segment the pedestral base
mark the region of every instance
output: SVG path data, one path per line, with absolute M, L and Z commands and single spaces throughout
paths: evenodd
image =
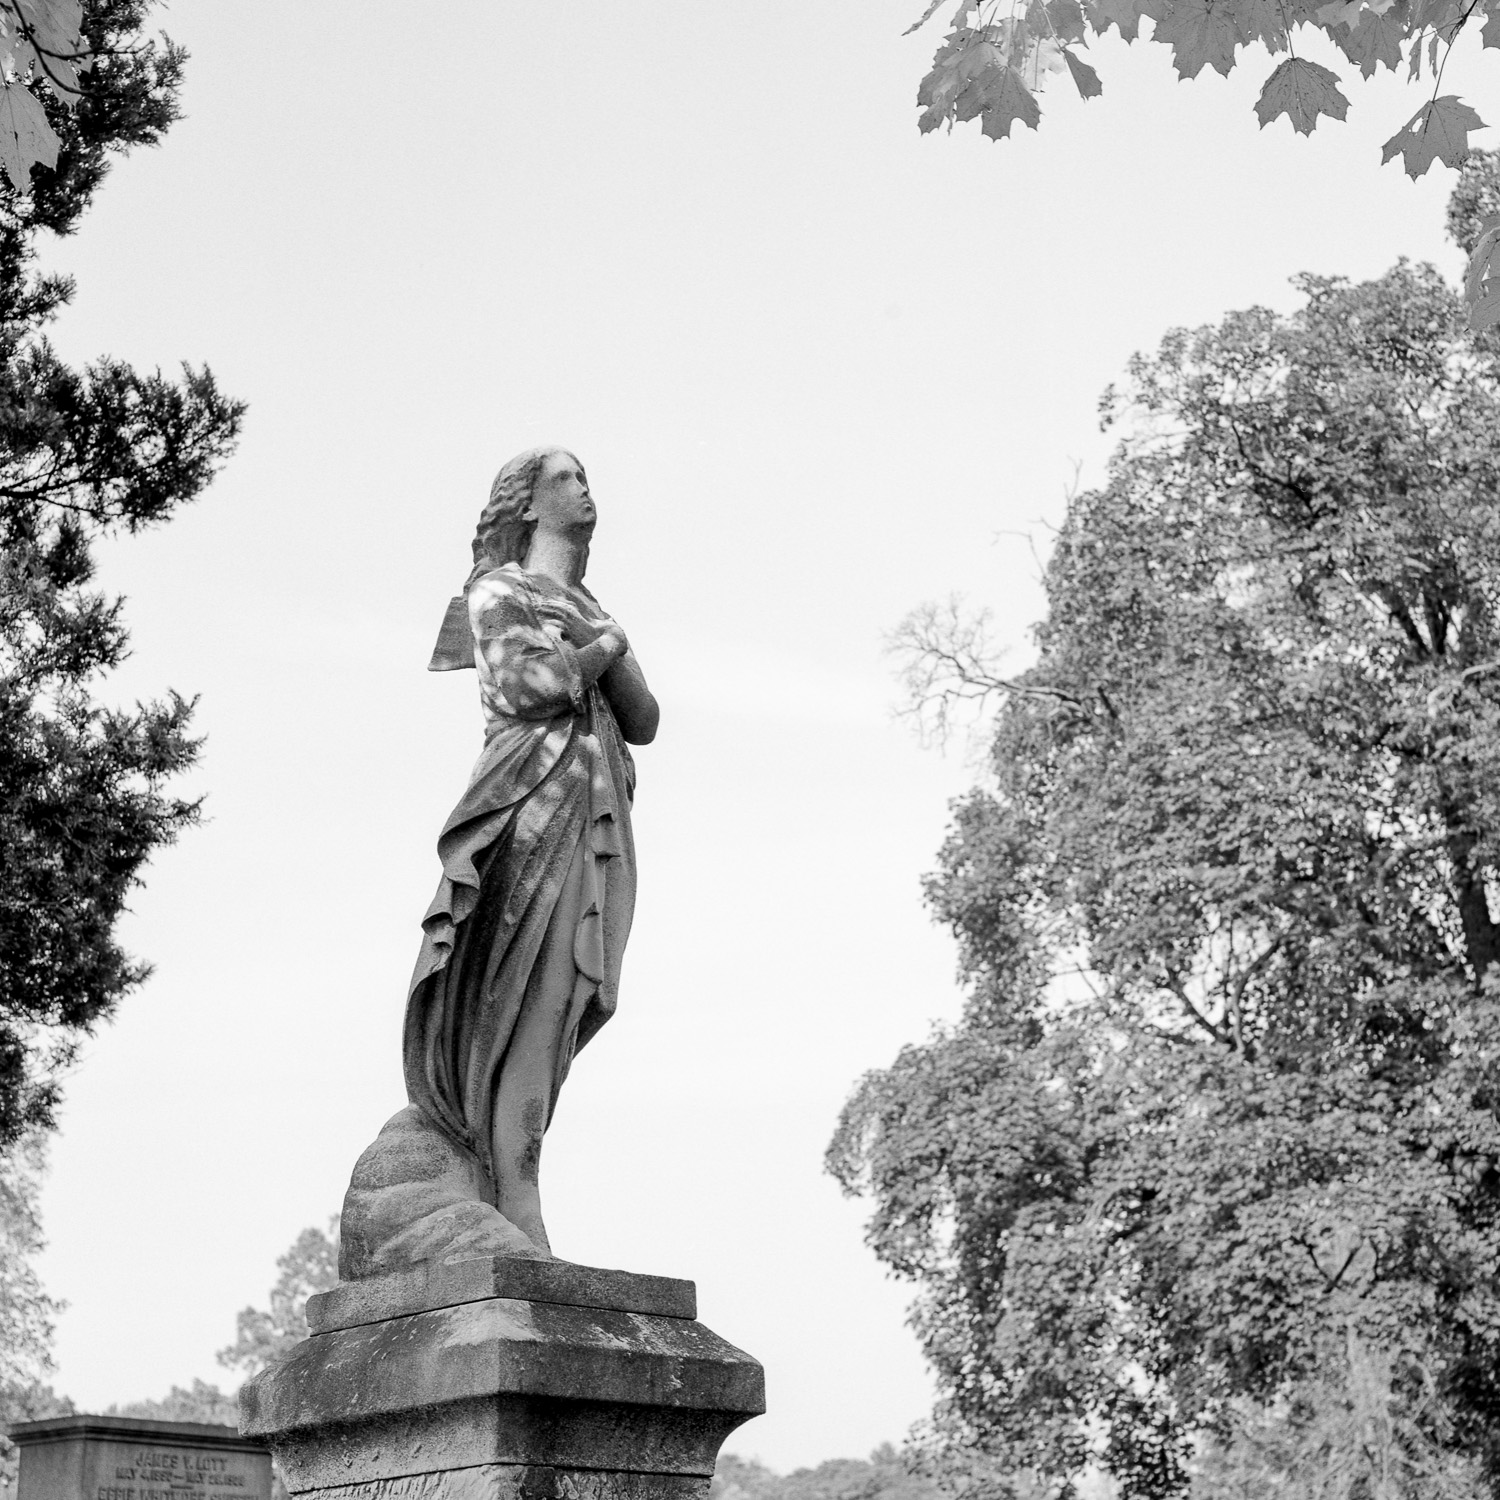
M 490 1464 L 354 1485 L 337 1486 L 315 1492 L 318 1500 L 422 1500 L 700 1500 L 709 1493 L 710 1479 L 701 1476 L 552 1467 Z
M 698 1500 L 707 1493 L 719 1447 L 730 1431 L 765 1408 L 760 1364 L 698 1324 L 693 1283 L 544 1261 L 488 1259 L 425 1266 L 397 1275 L 350 1283 L 308 1300 L 309 1339 L 245 1386 L 241 1396 L 241 1431 L 269 1442 L 291 1493 L 314 1500 Z

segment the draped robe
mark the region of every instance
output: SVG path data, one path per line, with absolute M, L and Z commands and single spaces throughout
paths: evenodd
M 493 1181 L 496 1104 L 503 1090 L 519 1090 L 537 1141 L 549 1122 L 574 1055 L 616 1009 L 621 960 L 633 913 L 636 865 L 629 817 L 635 772 L 612 710 L 598 683 L 584 684 L 563 627 L 570 618 L 609 623 L 587 591 L 572 592 L 512 562 L 474 581 L 467 601 L 486 724 L 485 744 L 466 789 L 439 836 L 442 878 L 423 922 L 423 941 L 409 990 L 403 1046 L 407 1096 L 452 1140 L 474 1152 Z

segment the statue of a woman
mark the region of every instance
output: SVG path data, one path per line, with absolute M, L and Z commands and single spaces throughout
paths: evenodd
M 634 897 L 635 871 L 630 815 L 634 776 L 628 745 L 652 741 L 659 710 L 621 630 L 582 584 L 597 513 L 581 463 L 565 449 L 537 449 L 502 467 L 480 520 L 466 594 L 452 606 L 432 666 L 476 666 L 486 724 L 484 750 L 438 841 L 443 877 L 423 923 L 425 933 L 409 992 L 403 1060 L 410 1102 L 359 1160 L 345 1203 L 340 1270 L 347 1280 L 465 1254 L 551 1255 L 537 1188 L 541 1143 L 574 1055 L 613 1012 Z

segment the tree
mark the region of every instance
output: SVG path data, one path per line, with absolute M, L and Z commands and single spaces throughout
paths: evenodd
M 39 1207 L 41 1183 L 45 1168 L 45 1139 L 34 1133 L 7 1157 L 0 1157 L 0 1389 L 14 1389 L 31 1385 L 51 1368 L 50 1352 L 54 1317 L 61 1307 L 44 1293 L 33 1262 L 43 1245 Z
M 218 1352 L 218 1362 L 228 1368 L 239 1368 L 248 1378 L 286 1355 L 294 1345 L 309 1337 L 305 1311 L 308 1296 L 331 1289 L 338 1284 L 339 1215 L 332 1216 L 326 1233 L 314 1227 L 305 1228 L 277 1262 L 280 1274 L 269 1294 L 270 1309 L 245 1308 L 238 1314 L 236 1342 Z
M 812 1468 L 802 1468 L 782 1477 L 756 1460 L 745 1460 L 733 1455 L 720 1456 L 710 1491 L 710 1500 L 938 1500 L 939 1492 L 933 1482 L 909 1471 L 891 1444 L 886 1443 L 874 1450 L 868 1460 L 832 1459 Z
M 17 1465 L 14 1446 L 3 1436 L 6 1424 L 69 1413 L 73 1406 L 43 1382 L 52 1369 L 51 1348 L 54 1317 L 61 1305 L 45 1294 L 33 1263 L 43 1244 L 38 1200 L 45 1169 L 46 1140 L 36 1132 L 22 1140 L 8 1156 L 0 1156 L 0 1496 L 9 1496 L 16 1481 Z
M 1382 1493 L 1410 1495 L 1434 1451 L 1500 1485 L 1500 783 L 1500 342 L 1466 327 L 1460 300 L 1431 268 L 1401 263 L 1377 282 L 1301 277 L 1305 304 L 1290 317 L 1255 308 L 1196 331 L 1174 330 L 1103 403 L 1106 420 L 1125 432 L 1104 486 L 1073 498 L 1049 562 L 1036 666 L 1004 680 L 932 613 L 907 623 L 912 688 L 930 704 L 976 690 L 998 702 L 987 781 L 959 801 L 926 898 L 955 935 L 970 990 L 962 1021 L 863 1081 L 845 1108 L 828 1160 L 846 1190 L 872 1196 L 868 1241 L 886 1264 L 921 1288 L 913 1321 L 941 1385 L 930 1441 L 933 1457 L 977 1455 L 1066 1484 L 1100 1462 L 1129 1497 L 1182 1494 L 1203 1443 L 1232 1443 L 1240 1415 L 1375 1380 L 1413 1458 Z
M 48 1419 L 73 1414 L 75 1410 L 73 1403 L 40 1381 L 30 1380 L 18 1386 L 0 1386 L 0 1500 L 13 1500 L 17 1493 L 19 1470 L 19 1454 L 17 1446 L 5 1434 L 10 1423 Z
M 107 1414 L 162 1421 L 193 1422 L 238 1427 L 238 1405 L 235 1393 L 226 1393 L 215 1385 L 195 1378 L 190 1388 L 172 1386 L 165 1398 L 158 1400 L 144 1399 L 109 1407 Z
M 338 1215 L 330 1220 L 327 1233 L 312 1226 L 304 1230 L 277 1262 L 280 1274 L 269 1295 L 269 1309 L 244 1308 L 237 1317 L 237 1341 L 217 1353 L 220 1364 L 252 1376 L 282 1357 L 309 1334 L 304 1310 L 308 1295 L 330 1289 L 338 1283 Z M 238 1390 L 226 1392 L 214 1384 L 195 1378 L 190 1387 L 173 1386 L 162 1400 L 144 1399 L 109 1407 L 109 1413 L 120 1416 L 238 1426 Z M 286 1500 L 287 1490 L 279 1467 L 273 1465 L 273 1500 Z
M 72 295 L 70 282 L 35 270 L 38 232 L 71 233 L 105 175 L 111 155 L 158 141 L 175 116 L 184 52 L 142 35 L 147 0 L 88 0 L 82 15 L 82 37 L 93 60 L 86 87 L 72 109 L 42 90 L 40 103 L 60 142 L 54 165 L 31 167 L 29 194 L 0 179 L 0 1151 L 53 1120 L 60 1075 L 79 1043 L 149 971 L 117 946 L 114 925 L 146 859 L 197 817 L 197 803 L 169 795 L 166 784 L 196 756 L 189 703 L 177 694 L 127 710 L 103 707 L 93 696 L 94 682 L 128 654 L 121 602 L 95 590 L 91 544 L 104 535 L 158 524 L 200 494 L 235 443 L 244 408 L 220 394 L 209 371 L 185 368 L 176 382 L 107 358 L 79 371 L 60 362 L 42 332 Z
M 1349 1339 L 1345 1365 L 1329 1380 L 1316 1380 L 1296 1386 L 1270 1407 L 1244 1402 L 1235 1405 L 1226 1440 L 1212 1442 L 1198 1460 L 1191 1490 L 1192 1500 L 1326 1500 L 1360 1497 L 1378 1500 L 1417 1494 L 1425 1500 L 1480 1500 L 1488 1492 L 1474 1460 L 1444 1448 L 1442 1414 L 1432 1408 L 1430 1388 L 1402 1388 L 1390 1360 Z
M 1262 127 L 1285 115 L 1296 132 L 1310 133 L 1322 117 L 1344 120 L 1349 103 L 1335 71 L 1296 55 L 1295 37 L 1321 32 L 1366 79 L 1380 68 L 1407 68 L 1409 80 L 1420 80 L 1424 58 L 1433 81 L 1431 93 L 1408 123 L 1385 143 L 1383 161 L 1399 156 L 1411 177 L 1421 176 L 1436 160 L 1457 167 L 1468 152 L 1468 134 L 1485 123 L 1457 96 L 1438 94 L 1446 55 L 1467 25 L 1479 27 L 1483 46 L 1500 46 L 1500 8 L 1486 0 L 1290 0 L 982 0 L 959 0 L 946 35 L 918 92 L 920 130 L 978 119 L 987 138 L 1005 138 L 1016 121 L 1036 129 L 1042 113 L 1036 96 L 1047 73 L 1065 73 L 1085 101 L 1103 92 L 1099 75 L 1074 49 L 1114 28 L 1127 43 L 1139 40 L 1142 21 L 1151 21 L 1151 40 L 1169 47 L 1180 79 L 1194 78 L 1207 66 L 1226 76 L 1238 65 L 1237 50 L 1258 43 L 1283 60 L 1269 73 L 1255 109 Z M 911 31 L 928 22 L 947 2 L 932 0 Z

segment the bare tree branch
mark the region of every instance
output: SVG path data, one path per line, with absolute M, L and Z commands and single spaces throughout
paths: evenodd
M 1228 986 L 1226 1007 L 1232 1026 L 1234 1046 L 1241 1056 L 1246 1055 L 1243 1019 L 1243 1000 L 1250 982 L 1282 947 L 1281 941 L 1273 941 L 1264 948 L 1243 970 L 1236 980 Z
M 1188 1018 L 1202 1029 L 1217 1042 L 1223 1044 L 1227 1040 L 1222 1030 L 1211 1022 L 1192 1002 L 1179 978 L 1169 973 L 1163 981 L 1166 988 L 1178 999 Z
M 995 669 L 998 653 L 988 640 L 989 611 L 965 612 L 957 598 L 952 597 L 943 604 L 926 603 L 909 613 L 887 638 L 887 652 L 896 658 L 906 701 L 897 712 L 916 721 L 924 741 L 945 743 L 960 718 L 972 720 L 982 715 L 991 699 L 998 695 L 1015 694 L 1066 706 L 1086 715 L 1085 703 L 1073 693 L 1001 676 Z

